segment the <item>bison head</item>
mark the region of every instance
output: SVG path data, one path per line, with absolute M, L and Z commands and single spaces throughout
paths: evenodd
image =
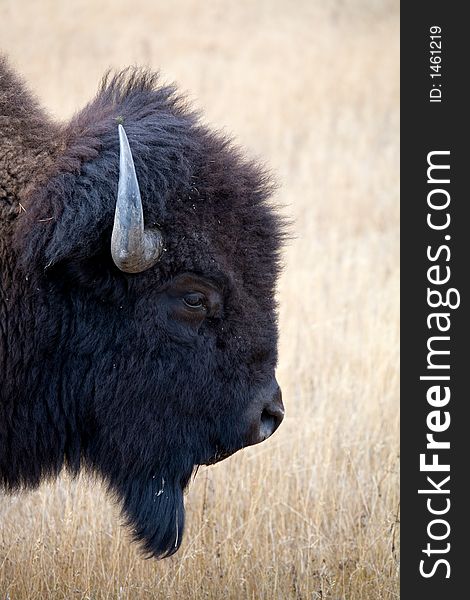
M 29 184 L 17 216 L 11 220 L 11 242 L 8 246 L 9 276 L 3 275 L 8 298 L 8 330 L 12 332 L 6 354 L 5 387 L 6 424 L 2 431 L 7 450 L 0 460 L 3 483 L 10 487 L 37 485 L 45 476 L 57 474 L 65 464 L 73 473 L 84 467 L 100 474 L 121 503 L 126 520 L 148 555 L 168 556 L 180 546 L 184 522 L 183 492 L 196 466 L 216 462 L 246 446 L 262 441 L 273 433 L 283 418 L 282 396 L 274 374 L 277 358 L 277 335 L 275 289 L 283 231 L 281 219 L 268 202 L 272 189 L 269 177 L 259 165 L 246 159 L 225 137 L 204 127 L 171 87 L 160 87 L 155 76 L 130 70 L 106 80 L 96 98 L 68 124 L 58 127 L 45 169 Z

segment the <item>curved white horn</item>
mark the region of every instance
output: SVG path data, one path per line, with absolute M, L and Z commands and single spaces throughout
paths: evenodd
M 111 252 L 114 263 L 122 271 L 129 273 L 139 273 L 152 267 L 158 260 L 163 249 L 163 240 L 161 231 L 157 228 L 145 229 L 144 224 L 142 202 L 132 154 L 124 128 L 119 123 L 118 127 L 120 144 L 120 164 L 117 200 L 111 242 Z

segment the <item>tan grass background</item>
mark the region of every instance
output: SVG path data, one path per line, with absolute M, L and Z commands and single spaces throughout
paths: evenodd
M 26 496 L 0 497 L 0 599 L 86 598 L 295 599 L 369 600 L 398 598 L 398 125 L 398 0 L 357 0 L 229 0 L 205 2 L 194 0 L 0 0 L 0 45 L 56 117 L 67 118 L 92 96 L 104 69 L 136 63 L 163 69 L 164 80 L 175 80 L 205 112 L 208 121 L 233 132 L 250 153 L 262 156 L 277 172 L 281 185 L 277 198 L 295 220 L 295 238 L 286 251 L 284 274 L 280 285 L 281 337 L 279 375 L 288 416 L 278 433 L 265 444 L 244 451 L 217 466 L 201 469 L 187 496 L 187 533 L 179 554 L 163 562 L 143 561 L 118 522 L 118 514 L 97 483 L 63 479 Z

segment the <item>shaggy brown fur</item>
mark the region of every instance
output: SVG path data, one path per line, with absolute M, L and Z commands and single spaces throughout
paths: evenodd
M 0 200 L 18 210 L 18 204 L 27 193 L 32 183 L 44 178 L 46 172 L 50 170 L 61 144 L 60 127 L 51 121 L 16 73 L 11 70 L 4 57 L 0 56 Z M 5 205 L 0 202 L 0 209 L 5 210 Z

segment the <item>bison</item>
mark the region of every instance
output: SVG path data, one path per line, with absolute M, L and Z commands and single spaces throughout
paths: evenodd
M 240 449 L 267 439 L 278 427 L 285 413 L 275 376 L 278 334 L 275 290 L 286 227 L 271 199 L 273 188 L 271 175 L 255 161 L 249 159 L 225 136 L 208 128 L 174 87 L 160 84 L 158 74 L 135 68 L 105 75 L 96 97 L 67 123 L 56 123 L 45 112 L 4 57 L 0 60 L 0 486 L 7 491 L 36 488 L 44 479 L 56 477 L 63 468 L 75 475 L 83 469 L 100 475 L 111 494 L 119 500 L 125 521 L 147 556 L 169 557 L 181 544 L 184 522 L 183 493 L 196 467 L 222 460 Z

